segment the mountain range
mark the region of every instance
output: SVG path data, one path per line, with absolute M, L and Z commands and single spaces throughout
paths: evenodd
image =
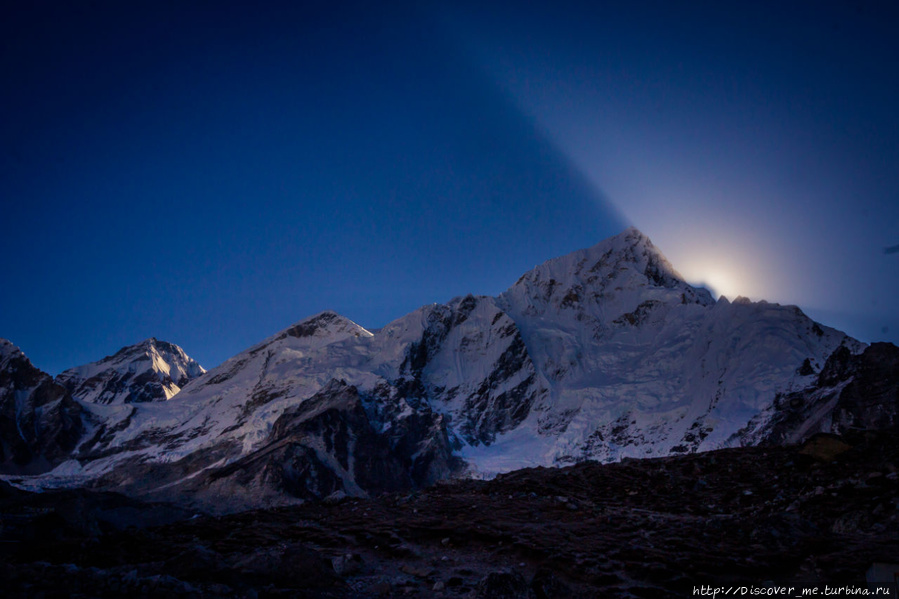
M 12 342 L 0 342 L 0 468 L 22 488 L 77 486 L 115 490 L 143 498 L 167 500 L 219 512 L 329 498 L 414 489 L 452 478 L 487 478 L 519 468 L 678 455 L 729 447 L 797 444 L 815 433 L 893 427 L 899 417 L 899 348 L 885 343 L 866 344 L 810 319 L 797 307 L 712 296 L 707 290 L 687 284 L 646 236 L 633 228 L 593 246 L 540 264 L 497 297 L 469 295 L 424 307 L 371 331 L 330 310 L 306 318 L 206 372 L 178 346 L 151 338 L 92 364 L 67 370 L 54 379 L 35 368 Z

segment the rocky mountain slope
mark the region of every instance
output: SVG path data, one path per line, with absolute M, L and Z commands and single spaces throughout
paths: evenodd
M 873 563 L 894 563 L 899 550 L 899 444 L 895 443 L 897 428 L 842 436 L 817 435 L 801 446 L 740 448 L 603 465 L 591 462 L 568 467 L 525 469 L 487 481 L 460 481 L 410 493 L 391 493 L 368 499 L 349 498 L 215 517 L 182 514 L 160 505 L 142 505 L 123 497 L 72 490 L 31 494 L 0 484 L 0 546 L 13 550 L 0 555 L 5 597 L 61 596 L 112 597 L 127 595 L 158 597 L 290 597 L 323 598 L 434 597 L 486 599 L 654 598 L 695 596 L 700 587 L 747 587 L 746 595 L 768 596 L 768 587 L 794 587 L 796 597 L 807 587 L 823 597 L 826 587 L 867 590 Z M 873 572 L 871 582 L 893 582 L 879 578 Z
M 75 447 L 83 432 L 82 416 L 83 410 L 64 387 L 53 381 L 51 377 L 33 366 L 21 350 L 6 340 L 0 339 L 0 466 L 6 473 L 36 473 L 45 471 L 67 459 Z
M 798 308 L 742 299 L 715 301 L 706 290 L 688 285 L 644 235 L 632 228 L 618 236 L 535 267 L 499 297 L 466 296 L 417 310 L 373 332 L 331 311 L 301 321 L 191 380 L 168 401 L 136 402 L 133 388 L 126 396 L 116 356 L 64 377 L 90 422 L 70 460 L 43 478 L 19 483 L 36 485 L 92 485 L 159 499 L 172 499 L 222 511 L 327 497 L 414 489 L 446 477 L 489 476 L 524 467 L 685 454 L 727 447 L 801 441 L 816 432 L 893 423 L 898 410 L 896 347 L 886 344 L 867 347 L 842 333 L 809 320 Z M 184 359 L 168 371 L 189 373 Z

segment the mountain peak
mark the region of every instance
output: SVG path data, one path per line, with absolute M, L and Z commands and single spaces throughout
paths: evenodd
M 632 245 L 638 245 L 642 244 L 651 246 L 653 245 L 649 237 L 637 228 L 633 226 L 629 226 L 623 231 L 617 235 L 607 239 L 606 241 L 616 240 L 620 239 Z
M 624 231 L 593 246 L 547 261 L 525 274 L 508 290 L 500 296 L 499 301 L 504 308 L 522 316 L 532 316 L 543 313 L 547 306 L 554 305 L 557 310 L 591 311 L 601 321 L 611 320 L 638 308 L 639 304 L 649 299 L 655 302 L 713 304 L 714 300 L 706 289 L 690 287 L 645 234 L 632 226 Z
M 94 403 L 111 404 L 168 400 L 191 380 L 203 374 L 205 370 L 177 345 L 151 337 L 136 344 L 124 347 L 114 354 L 95 362 L 66 370 L 57 377 L 57 381 L 71 391 L 74 397 Z
M 6 339 L 0 338 L 0 360 L 3 360 L 16 354 L 21 353 L 21 349 L 14 344 L 10 341 Z
M 43 375 L 44 373 L 35 367 L 31 361 L 21 348 L 8 339 L 0 338 L 0 369 L 6 368 L 11 364 L 20 364 L 24 365 L 28 368 L 39 372 Z
M 663 286 L 670 286 L 676 283 L 684 283 L 683 278 L 673 267 L 662 253 L 652 242 L 649 237 L 634 227 L 628 227 L 622 233 L 607 239 L 584 251 L 587 255 L 594 256 L 599 255 L 607 260 L 616 258 L 618 263 L 626 261 L 638 264 L 646 275 L 656 283 Z
M 371 333 L 356 323 L 332 310 L 326 310 L 302 320 L 283 331 L 277 338 L 294 337 L 298 338 L 313 337 L 322 338 L 336 335 L 341 336 L 348 334 L 358 337 L 372 337 Z

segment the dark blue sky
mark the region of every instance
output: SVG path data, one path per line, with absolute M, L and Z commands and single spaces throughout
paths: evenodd
M 567 3 L 395 3 L 179 2 L 6 3 L 0 14 L 0 191 L 5 290 L 0 296 L 0 334 L 22 347 L 38 366 L 52 372 L 102 357 L 150 335 L 173 341 L 208 368 L 296 320 L 329 307 L 372 329 L 424 304 L 466 293 L 497 294 L 538 262 L 602 240 L 632 223 L 645 231 L 688 279 L 726 293 L 798 304 L 823 321 L 868 341 L 898 338 L 899 255 L 882 252 L 899 241 L 899 118 L 894 108 L 899 90 L 899 20 L 891 4 L 757 3 Z

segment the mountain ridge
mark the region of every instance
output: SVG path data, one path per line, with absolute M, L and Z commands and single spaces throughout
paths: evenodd
M 856 416 L 833 418 L 787 408 L 794 403 L 814 405 L 827 412 L 840 402 L 831 397 L 867 368 L 862 343 L 808 318 L 798 307 L 762 302 L 715 300 L 707 290 L 688 285 L 646 236 L 632 228 L 613 238 L 538 265 L 497 297 L 467 295 L 422 307 L 372 332 L 331 310 L 305 318 L 192 379 L 166 401 L 99 403 L 78 400 L 91 427 L 67 464 L 33 484 L 83 484 L 215 507 L 216 498 L 197 487 L 198 481 L 214 479 L 218 497 L 240 497 L 229 509 L 260 502 L 290 502 L 342 493 L 361 496 L 382 488 L 348 466 L 374 453 L 409 472 L 389 474 L 391 489 L 415 488 L 443 477 L 487 477 L 528 466 L 559 466 L 591 459 L 610 463 L 625 458 L 673 455 L 786 439 L 801 440 L 803 434 L 837 428 L 851 421 L 882 422 L 867 415 L 878 407 L 843 401 Z M 888 422 L 899 401 L 888 384 L 884 396 Z M 307 403 L 333 407 L 321 412 L 301 409 Z M 877 360 L 889 363 L 888 349 Z

